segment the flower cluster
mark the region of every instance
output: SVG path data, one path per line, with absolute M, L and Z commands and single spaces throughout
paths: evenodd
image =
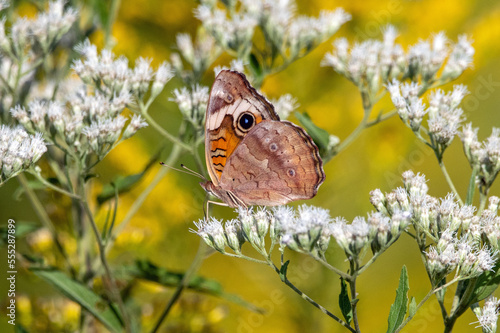
M 342 38 L 333 42 L 334 51 L 325 55 L 322 65 L 331 67 L 337 72 L 352 81 L 355 85 L 375 99 L 384 85 L 396 79 L 401 80 L 407 77 L 416 82 L 420 81 L 426 87 L 438 80 L 444 83 L 457 77 L 470 66 L 474 52 L 470 41 L 464 36 L 460 36 L 457 44 L 449 47 L 449 42 L 444 33 L 439 33 L 433 36 L 431 40 L 421 41 L 412 47 L 405 53 L 401 45 L 396 43 L 397 31 L 393 26 L 387 26 L 383 32 L 383 41 L 368 40 L 350 47 L 348 41 Z M 442 75 L 438 79 L 436 75 L 441 68 L 443 69 Z
M 477 182 L 481 191 L 486 194 L 500 171 L 500 128 L 493 128 L 492 133 L 485 141 L 479 143 L 477 136 L 478 128 L 473 128 L 471 123 L 464 126 L 460 135 L 465 153 L 470 164 L 478 173 L 477 178 L 478 176 Z
M 482 331 L 485 333 L 496 332 L 497 327 L 497 323 L 499 312 L 500 301 L 496 297 L 490 296 L 492 297 L 487 298 L 484 304 L 482 309 L 477 307 L 473 310 L 476 315 L 478 319 L 478 327 L 482 327 Z
M 323 11 L 317 18 L 302 16 L 295 17 L 295 4 L 291 1 L 277 1 L 261 0 L 253 1 L 244 0 L 240 1 L 223 1 L 229 10 L 218 9 L 215 2 L 204 1 L 195 11 L 195 15 L 202 23 L 205 28 L 224 49 L 234 51 L 239 58 L 246 59 L 252 48 L 252 40 L 255 30 L 258 26 L 262 31 L 264 36 L 269 43 L 278 53 L 290 59 L 295 59 L 329 37 L 337 31 L 341 25 L 350 20 L 351 16 L 342 9 L 334 11 Z
M 131 136 L 139 129 L 148 125 L 138 116 L 134 116 L 127 125 L 127 119 L 120 114 L 127 104 L 131 102 L 131 96 L 126 92 L 111 98 L 101 93 L 90 95 L 86 93 L 84 86 L 65 98 L 69 99 L 64 101 L 48 101 L 37 99 L 30 102 L 27 107 L 17 106 L 11 109 L 11 115 L 30 132 L 38 131 L 44 134 L 47 140 L 61 147 L 66 147 L 67 152 L 80 158 L 86 157 L 91 150 L 101 158 L 117 143 L 121 136 L 122 140 Z
M 134 69 L 129 68 L 128 61 L 125 57 L 116 57 L 110 50 L 104 50 L 99 54 L 95 45 L 93 46 L 87 39 L 85 42 L 77 46 L 76 50 L 83 56 L 83 60 L 80 59 L 75 61 L 72 67 L 85 84 L 93 85 L 110 96 L 119 95 L 126 91 L 140 101 L 151 88 L 152 98 L 155 98 L 161 91 L 165 85 L 174 75 L 170 65 L 165 62 L 160 65 L 156 72 L 151 68 L 151 59 L 137 58 Z
M 77 11 L 70 7 L 65 6 L 65 0 L 50 1 L 47 10 L 31 18 L 20 18 L 14 21 L 10 26 L 5 17 L 0 19 L 0 79 L 3 83 L 0 87 L 0 112 L 8 109 L 18 102 L 15 95 L 19 93 L 19 89 L 32 79 L 36 70 L 41 64 L 40 60 L 47 56 L 61 39 L 69 30 L 77 19 Z M 8 2 L 1 2 L 0 9 L 7 8 Z
M 201 86 L 197 84 L 191 87 L 191 89 L 184 87 L 180 89 L 175 89 L 173 92 L 174 97 L 169 99 L 171 101 L 177 103 L 178 107 L 185 119 L 192 123 L 195 127 L 199 128 L 203 127 L 205 119 L 207 105 L 209 97 L 208 91 L 208 87 Z
M 355 84 L 359 88 L 373 95 L 377 93 L 381 88 L 381 84 L 402 76 L 406 70 L 406 58 L 401 45 L 394 43 L 398 33 L 393 26 L 389 26 L 384 30 L 383 41 L 370 40 L 354 45 L 350 50 L 348 41 L 344 38 L 337 39 L 333 44 L 335 50 L 331 53 L 327 53 L 322 61 L 322 65 L 332 67 L 335 71 L 344 76 Z
M 69 80 L 64 95 L 56 95 L 56 99 L 51 101 L 44 98 L 35 98 L 25 107 L 18 105 L 10 109 L 12 117 L 31 132 L 37 131 L 43 133 L 46 140 L 53 143 L 75 158 L 80 159 L 85 158 L 90 152 L 94 152 L 100 160 L 117 144 L 133 135 L 148 124 L 139 115 L 135 115 L 129 120 L 120 114 L 126 107 L 130 108 L 136 104 L 142 103 L 142 99 L 147 92 L 151 91 L 150 99 L 154 98 L 160 93 L 167 81 L 171 79 L 173 74 L 168 64 L 161 64 L 155 73 L 150 65 L 150 60 L 139 58 L 134 69 L 130 69 L 125 58 L 116 59 L 112 53 L 106 50 L 98 54 L 95 46 L 87 41 L 77 48 L 83 54 L 85 59 L 75 61 L 73 67 L 84 83 L 75 84 L 73 80 Z
M 31 19 L 24 18 L 16 20 L 11 27 L 9 36 L 5 32 L 5 20 L 0 20 L 0 48 L 1 52 L 14 59 L 20 59 L 27 54 L 27 49 L 31 52 L 37 52 L 37 47 L 42 52 L 47 53 L 54 44 L 61 39 L 64 34 L 67 33 L 77 18 L 77 11 L 70 7 L 65 8 L 65 0 L 56 0 L 49 2 L 48 11 L 39 14 Z
M 392 101 L 396 108 L 400 117 L 407 126 L 411 128 L 414 132 L 419 133 L 424 116 L 428 115 L 427 123 L 428 127 L 427 132 L 430 139 L 430 145 L 441 154 L 451 143 L 454 137 L 458 134 L 458 130 L 464 119 L 463 115 L 463 111 L 459 106 L 462 100 L 468 92 L 466 87 L 462 85 L 455 85 L 452 91 L 446 93 L 439 89 L 431 92 L 429 99 L 429 107 L 427 107 L 419 97 L 423 87 L 415 83 L 406 83 L 402 84 L 395 80 L 386 87 L 390 93 Z
M 0 130 L 0 184 L 7 180 L 7 179 L 15 176 L 24 170 L 30 167 L 39 160 L 42 155 L 46 152 L 47 148 L 41 134 L 29 135 L 25 130 L 20 127 L 15 128 L 11 128 L 5 125 L 1 125 Z
M 262 251 L 265 247 L 265 238 L 268 233 L 273 244 L 280 244 L 282 248 L 287 247 L 298 252 L 310 253 L 316 256 L 325 254 L 332 236 L 350 258 L 359 258 L 366 248 L 370 245 L 374 253 L 378 252 L 397 239 L 410 223 L 410 214 L 406 212 L 395 213 L 392 217 L 386 217 L 379 213 L 372 213 L 367 220 L 361 217 L 356 217 L 350 225 L 342 218 L 331 218 L 328 210 L 312 206 L 302 205 L 296 211 L 287 206 L 280 206 L 269 210 L 262 208 L 254 212 L 253 210 L 240 209 L 238 219 L 226 222 L 224 229 L 220 221 L 213 219 L 207 222 L 203 221 L 196 223 L 198 229 L 197 233 L 213 248 L 224 253 L 226 245 L 239 254 L 243 239 Z
M 464 278 L 474 277 L 492 269 L 497 259 L 497 245 L 493 246 L 494 242 L 487 245 L 482 245 L 480 240 L 496 237 L 494 241 L 498 240 L 497 225 L 491 228 L 496 230 L 490 232 L 485 226 L 492 220 L 496 223 L 500 221 L 493 219 L 486 219 L 485 212 L 480 216 L 475 216 L 475 207 L 468 205 L 460 205 L 451 194 L 442 199 L 434 198 L 428 194 L 425 176 L 406 171 L 403 175 L 404 188 L 398 188 L 384 195 L 380 190 L 371 191 L 371 202 L 377 210 L 385 216 L 393 216 L 394 212 L 402 210 L 411 212 L 411 221 L 416 233 L 415 237 L 422 250 L 426 249 L 426 268 L 436 284 L 453 271 L 457 269 L 457 276 Z M 427 248 L 426 239 L 431 239 L 435 244 Z M 492 208 L 498 200 L 492 199 Z
M 193 84 L 194 82 L 198 82 L 207 69 L 220 54 L 220 49 L 216 44 L 214 39 L 211 35 L 200 33 L 197 34 L 194 44 L 189 34 L 182 33 L 177 35 L 176 42 L 179 53 L 172 53 L 171 58 L 172 65 L 177 76 L 182 78 L 185 83 Z M 182 59 L 190 65 L 191 73 L 185 69 Z
M 9 7 L 10 5 L 8 0 L 0 0 L 0 11 L 1 11 Z

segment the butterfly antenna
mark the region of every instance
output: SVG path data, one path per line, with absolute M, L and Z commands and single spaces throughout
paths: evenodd
M 198 177 L 206 181 L 207 180 L 206 177 L 205 177 L 199 173 L 192 170 L 186 167 L 185 165 L 181 164 L 181 167 L 186 170 L 184 170 L 172 167 L 173 166 L 168 165 L 163 162 L 160 162 L 161 165 L 177 171 L 191 175 Z

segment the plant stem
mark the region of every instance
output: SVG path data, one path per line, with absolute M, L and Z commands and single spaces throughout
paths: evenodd
M 373 126 L 392 117 L 397 114 L 397 110 L 395 109 L 392 110 L 384 114 L 380 114 L 377 118 L 372 121 L 366 123 L 366 128 Z
M 348 137 L 341 142 L 339 144 L 336 148 L 335 150 L 335 154 L 338 154 L 353 142 L 361 133 L 367 126 L 367 122 L 369 115 L 369 113 L 365 113 L 364 117 L 360 123 Z
M 353 275 L 351 279 L 349 280 L 348 281 L 350 287 L 351 295 L 351 304 L 352 310 L 353 320 L 352 320 L 355 326 L 356 332 L 360 332 L 359 321 L 358 322 L 357 309 L 357 301 L 358 303 L 356 288 L 356 275 Z M 356 272 L 358 268 L 354 261 L 350 260 L 351 273 L 352 272 Z
M 28 172 L 37 178 L 42 184 L 51 189 L 74 199 L 79 199 L 81 198 L 77 195 L 73 193 L 67 191 L 57 186 L 56 186 L 49 182 L 45 179 L 38 173 L 37 172 L 32 170 L 28 170 Z
M 129 317 L 124 304 L 122 298 L 115 281 L 111 273 L 109 265 L 107 261 L 105 250 L 102 238 L 100 233 L 98 229 L 87 201 L 82 201 L 81 203 L 87 215 L 96 239 L 98 246 L 101 262 L 105 270 L 105 275 L 109 282 L 110 286 L 110 290 L 112 294 L 115 301 L 117 302 L 124 321 L 125 330 L 127 333 L 131 332 Z
M 109 49 L 112 45 L 111 44 L 111 35 L 112 27 L 116 17 L 120 4 L 121 0 L 112 0 L 110 6 L 109 12 L 108 19 L 104 28 L 104 35 L 105 47 Z
M 415 314 L 417 312 L 419 308 L 421 308 L 426 301 L 434 294 L 438 291 L 443 289 L 456 282 L 457 280 L 458 279 L 454 279 L 449 282 L 437 288 L 434 288 L 429 291 L 424 298 L 420 301 L 415 310 Z M 404 327 L 414 316 L 415 315 L 409 315 L 398 327 L 395 331 L 395 333 L 397 333 L 401 331 Z
M 193 275 L 197 272 L 205 256 L 208 247 L 202 239 L 200 241 L 197 253 L 189 268 L 184 274 L 182 279 L 176 289 L 173 295 L 170 299 L 157 322 L 151 332 L 152 333 L 157 333 L 163 321 L 168 315 L 171 309 L 176 302 L 180 297 L 182 292 L 189 284 Z
M 115 229 L 110 237 L 106 247 L 107 252 L 118 236 L 126 227 L 132 218 L 137 212 L 151 192 L 171 169 L 165 167 L 161 167 L 155 177 L 144 191 L 139 195 L 130 208 L 121 223 L 115 227 Z M 165 164 L 171 165 L 175 163 L 179 157 L 181 152 L 181 148 L 177 145 L 174 145 L 169 157 L 166 161 Z
M 463 205 L 463 202 L 450 177 L 444 164 L 441 157 L 440 159 L 438 156 L 438 159 L 439 165 L 446 180 L 450 188 L 455 195 L 456 199 L 457 198 L 461 205 Z
M 48 229 L 56 246 L 58 250 L 62 255 L 67 267 L 71 273 L 73 277 L 76 276 L 76 272 L 70 263 L 69 258 L 67 254 L 59 240 L 57 236 L 57 232 L 53 224 L 38 197 L 33 190 L 29 185 L 25 175 L 21 173 L 16 177 L 23 188 L 35 211 L 43 225 Z
M 188 151 L 192 150 L 191 146 L 187 144 L 178 138 L 167 131 L 161 126 L 150 116 L 142 102 L 140 102 L 139 105 L 141 114 L 151 126 L 155 128 L 160 134 L 173 143 L 177 146 L 179 146 Z
M 337 274 L 346 280 L 350 280 L 352 277 L 352 276 L 348 274 L 329 264 L 326 260 L 326 259 L 321 257 L 310 254 L 314 259 L 318 261 L 324 266 L 330 270 Z
M 321 305 L 316 302 L 290 282 L 285 275 L 282 279 L 283 282 L 295 292 L 299 295 L 305 300 L 307 301 L 322 312 L 336 321 L 346 328 L 350 331 L 355 333 L 358 332 L 341 319 L 336 316 Z M 268 265 L 273 268 L 277 274 L 281 276 L 279 268 L 268 258 Z

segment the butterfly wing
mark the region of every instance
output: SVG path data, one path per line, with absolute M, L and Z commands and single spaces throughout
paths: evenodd
M 254 126 L 266 119 L 279 120 L 279 118 L 270 102 L 269 102 L 250 85 L 244 74 L 235 71 L 223 70 L 217 76 L 212 88 L 207 109 L 205 128 L 205 152 L 207 168 L 214 186 L 218 186 L 223 171 L 227 161 L 241 141 Z
M 292 201 L 313 198 L 325 178 L 321 159 L 317 148 L 310 137 L 303 129 L 287 121 L 262 121 L 251 130 L 243 139 L 228 159 L 220 180 L 220 188 L 232 194 L 247 205 L 262 205 L 269 206 L 285 204 Z

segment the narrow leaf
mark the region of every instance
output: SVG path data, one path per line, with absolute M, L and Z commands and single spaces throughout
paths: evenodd
M 40 225 L 36 223 L 30 222 L 16 221 L 15 226 L 15 235 L 16 239 L 19 239 L 32 232 L 40 228 Z M 8 239 L 9 230 L 7 225 L 2 225 L 4 226 L 0 226 L 0 247 L 4 246 L 7 243 Z
M 136 278 L 155 282 L 168 287 L 177 287 L 184 275 L 183 273 L 173 272 L 158 266 L 146 260 L 137 260 L 135 265 L 122 267 L 121 271 L 127 275 Z M 224 292 L 222 285 L 219 282 L 199 276 L 194 276 L 187 287 L 192 290 L 222 298 L 255 312 L 263 313 L 263 309 L 259 308 L 236 295 Z
M 262 69 L 260 65 L 259 61 L 254 53 L 251 53 L 249 57 L 250 62 L 250 66 L 254 76 L 258 77 L 262 76 Z
M 486 298 L 492 294 L 498 287 L 500 283 L 500 263 L 497 263 L 495 267 L 494 267 L 492 271 L 487 271 L 478 277 L 473 294 L 469 303 L 469 306 L 474 303 L 478 302 Z
M 416 297 L 411 297 L 411 300 L 409 306 L 409 316 L 412 317 L 416 314 L 417 308 L 417 304 L 415 298 Z
M 329 133 L 325 130 L 319 127 L 313 123 L 309 115 L 305 112 L 302 114 L 296 111 L 294 114 L 318 147 L 321 157 L 324 157 L 328 152 L 328 148 L 330 137 Z
M 348 292 L 347 285 L 344 279 L 342 277 L 341 280 L 341 291 L 339 295 L 339 306 L 343 316 L 348 324 L 350 324 L 352 320 L 353 315 L 352 310 L 352 306 L 349 297 Z
M 281 266 L 279 275 L 281 280 L 284 282 L 286 281 L 287 271 L 287 270 L 290 260 L 288 260 Z
M 408 279 L 407 270 L 405 266 L 403 266 L 400 276 L 398 289 L 396 291 L 396 295 L 395 302 L 391 306 L 391 307 L 388 319 L 388 328 L 387 332 L 390 333 L 395 332 L 395 331 L 403 321 L 407 311 L 408 297 L 407 293 L 409 289 L 409 283 Z
M 97 201 L 99 205 L 103 204 L 105 202 L 110 199 L 115 197 L 116 193 L 120 194 L 128 191 L 132 189 L 142 178 L 146 173 L 151 166 L 155 165 L 161 151 L 158 151 L 148 162 L 144 169 L 139 173 L 127 176 L 117 176 L 112 182 L 112 184 L 108 184 L 104 185 L 101 193 L 97 197 Z
M 63 272 L 52 269 L 46 269 L 32 268 L 33 273 L 56 288 L 73 301 L 79 304 L 89 312 L 109 329 L 113 332 L 123 332 L 121 321 L 117 316 L 115 312 L 108 304 L 105 300 L 96 294 L 86 286 L 77 281 L 72 279 L 64 274 Z

